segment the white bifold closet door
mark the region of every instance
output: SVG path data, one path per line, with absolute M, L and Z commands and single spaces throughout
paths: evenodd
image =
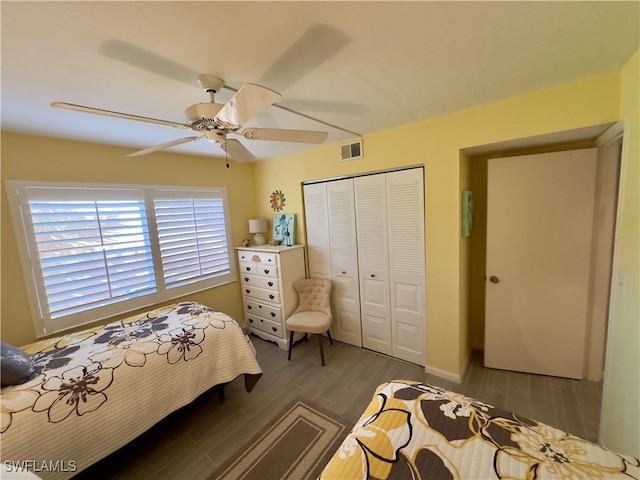
M 332 330 L 335 334 L 336 339 L 357 346 L 362 346 L 362 339 L 360 315 L 360 304 L 358 282 L 358 258 L 353 190 L 353 179 L 346 179 L 327 183 L 327 201 L 329 213 L 329 227 L 333 292 L 333 303 L 336 314 L 335 325 Z
M 425 319 L 424 202 L 422 168 L 402 171 L 358 177 L 354 181 L 355 197 L 363 347 L 419 364 L 425 365 L 426 324 Z
M 311 278 L 327 278 L 332 280 L 332 302 L 334 317 L 331 331 L 334 338 L 340 341 L 361 347 L 362 341 L 360 314 L 360 302 L 358 284 L 358 274 L 354 199 L 353 194 L 353 178 L 331 182 L 305 185 L 304 194 L 310 274 Z
M 334 322 L 331 331 L 337 340 L 383 353 L 424 366 L 426 359 L 424 205 L 423 168 L 415 168 L 401 171 L 369 175 L 304 186 L 305 211 L 310 271 L 311 277 L 330 278 L 333 282 Z
M 379 174 L 354 178 L 355 198 L 360 291 L 363 347 L 389 355 L 393 355 L 389 278 L 388 234 L 386 188 L 386 178 L 384 174 Z
M 426 365 L 426 318 L 425 289 L 425 245 L 424 170 L 420 168 L 386 173 L 388 237 L 389 249 L 389 272 L 393 349 L 393 356 L 405 360 L 422 365 Z

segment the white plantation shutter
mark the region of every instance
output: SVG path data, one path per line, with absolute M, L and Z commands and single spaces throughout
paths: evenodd
M 207 279 L 231 274 L 231 267 L 227 239 L 223 198 L 211 198 L 211 194 L 202 193 L 203 198 L 199 198 L 194 194 L 186 197 L 184 193 L 172 193 L 175 198 L 154 198 L 154 206 L 159 243 L 162 261 L 164 281 L 167 289 L 183 286 L 190 283 L 195 279 Z
M 163 187 L 61 184 L 9 181 L 7 185 L 34 324 L 38 336 L 56 332 L 235 280 L 235 266 L 230 262 L 226 191 L 222 189 L 202 189 Z
M 104 201 L 80 200 L 71 201 L 53 200 L 31 200 L 29 204 L 35 240 L 49 312 L 52 319 L 135 297 L 155 292 L 155 281 L 144 199 Z

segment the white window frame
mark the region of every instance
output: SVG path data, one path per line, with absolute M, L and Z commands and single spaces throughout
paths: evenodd
M 8 196 L 33 325 L 38 338 L 153 305 L 225 284 L 237 281 L 227 190 L 223 187 L 192 187 L 52 182 L 6 181 Z M 106 305 L 51 319 L 30 210 L 29 201 L 43 198 L 71 200 L 80 197 L 86 200 L 116 200 L 124 198 L 136 198 L 144 201 L 156 287 L 156 292 L 120 301 L 115 300 Z M 172 200 L 208 200 L 222 201 L 225 239 L 218 238 L 216 244 L 223 257 L 226 249 L 227 262 L 222 264 L 221 271 L 204 275 L 181 283 L 177 286 L 167 286 L 165 282 L 160 242 L 157 228 L 155 204 L 157 200 Z

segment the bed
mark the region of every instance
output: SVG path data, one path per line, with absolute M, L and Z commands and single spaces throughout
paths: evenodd
M 128 443 L 170 413 L 188 404 L 205 391 L 214 387 L 220 388 L 237 377 L 244 376 L 245 391 L 250 392 L 262 374 L 253 346 L 237 322 L 227 315 L 195 302 L 182 302 L 84 331 L 41 341 L 22 347 L 22 351 L 28 353 L 33 373 L 25 383 L 3 387 L 0 397 L 1 423 L 1 458 L 4 470 L 16 471 L 23 467 L 45 479 L 62 479 L 70 477 Z
M 631 480 L 639 476 L 639 460 L 623 456 L 544 424 L 527 419 L 442 388 L 412 381 L 393 381 L 379 386 L 372 401 L 320 475 L 320 480 L 357 479 L 575 479 Z

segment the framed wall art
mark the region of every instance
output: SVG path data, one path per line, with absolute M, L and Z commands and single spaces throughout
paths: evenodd
M 273 222 L 273 239 L 280 241 L 280 244 L 290 246 L 295 245 L 295 214 L 275 214 Z

